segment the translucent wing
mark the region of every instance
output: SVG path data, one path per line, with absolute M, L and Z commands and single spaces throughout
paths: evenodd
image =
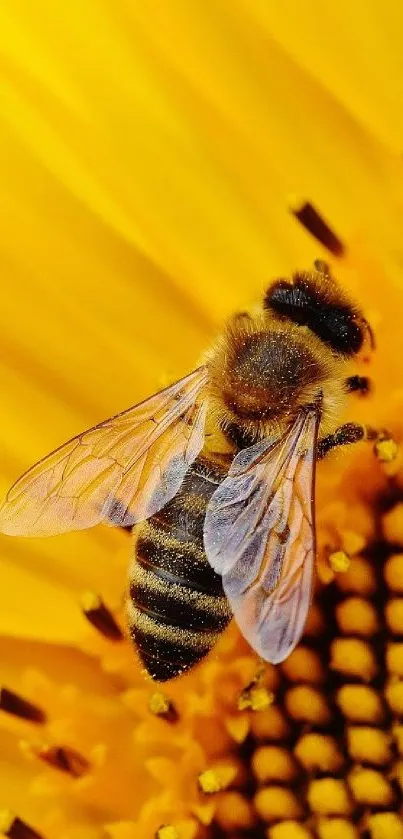
M 166 504 L 178 491 L 188 468 L 203 447 L 206 404 L 201 393 L 207 381 L 206 367 L 201 367 L 183 379 L 141 403 L 75 437 L 35 465 L 13 485 L 0 509 L 0 531 L 12 535 L 43 536 L 92 527 L 102 521 L 117 525 L 128 526 L 149 517 Z
M 288 656 L 302 635 L 310 603 L 315 552 L 314 507 L 315 452 L 319 415 L 314 409 L 301 412 L 289 431 L 278 439 L 268 439 L 240 452 L 235 458 L 227 476 L 212 496 L 205 519 L 204 540 L 207 557 L 214 570 L 222 576 L 224 590 L 243 635 L 262 658 L 276 664 Z

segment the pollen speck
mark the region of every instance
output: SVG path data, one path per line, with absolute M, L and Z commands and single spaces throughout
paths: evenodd
M 198 776 L 199 787 L 204 794 L 214 794 L 226 789 L 234 779 L 237 773 L 237 768 L 230 765 L 225 765 L 207 769 Z
M 376 455 L 379 461 L 385 463 L 389 463 L 395 460 L 397 455 L 398 449 L 398 445 L 394 440 L 390 438 L 385 438 L 387 439 L 382 439 L 376 442 L 374 447 Z
M 241 711 L 248 709 L 255 711 L 264 711 L 272 704 L 275 698 L 273 693 L 263 686 L 253 685 L 250 687 L 245 689 L 240 695 L 238 699 L 238 709 Z
M 350 565 L 351 560 L 349 556 L 343 551 L 339 550 L 332 553 L 329 557 L 329 563 L 331 568 L 334 573 L 345 573 L 348 569 Z
M 157 831 L 156 835 L 157 839 L 180 839 L 180 835 L 177 829 L 174 825 L 162 825 Z

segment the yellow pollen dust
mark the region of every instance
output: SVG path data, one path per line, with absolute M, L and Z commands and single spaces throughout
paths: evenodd
M 263 686 L 253 686 L 244 690 L 239 697 L 238 702 L 238 710 L 242 711 L 249 709 L 255 711 L 265 711 L 273 702 L 275 697 L 273 693 Z
M 374 448 L 376 456 L 378 460 L 385 463 L 389 463 L 396 459 L 398 448 L 397 443 L 393 439 L 389 438 L 385 438 L 380 440 L 376 442 Z
M 179 839 L 180 835 L 176 827 L 172 825 L 162 825 L 158 830 L 156 835 L 158 839 Z
M 214 794 L 225 790 L 231 783 L 233 781 L 236 774 L 236 769 L 232 766 L 221 766 L 223 767 L 210 768 L 201 773 L 198 778 L 200 788 L 203 793 L 208 794 Z
M 157 715 L 163 715 L 169 712 L 170 708 L 170 702 L 166 695 L 161 692 L 157 691 L 150 696 L 148 705 L 149 709 L 153 714 Z M 170 837 L 165 837 L 164 835 L 163 839 L 170 839 Z
M 84 612 L 91 611 L 99 608 L 101 603 L 100 597 L 93 591 L 88 590 L 82 592 L 79 599 L 80 604 Z
M 336 573 L 345 573 L 348 569 L 350 565 L 350 558 L 344 551 L 340 550 L 332 553 L 329 557 L 329 563 L 333 572 Z

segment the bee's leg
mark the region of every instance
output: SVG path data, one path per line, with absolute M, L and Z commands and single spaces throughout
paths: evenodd
M 363 425 L 356 423 L 346 423 L 338 428 L 335 432 L 319 440 L 317 448 L 317 458 L 322 459 L 333 449 L 339 446 L 352 444 L 364 440 L 372 441 L 374 444 L 374 452 L 378 459 L 384 461 L 390 461 L 394 459 L 397 451 L 397 444 L 386 430 L 377 430 L 369 426 Z
M 322 459 L 324 457 L 333 449 L 340 446 L 354 443 L 366 439 L 366 430 L 364 426 L 356 423 L 347 423 L 337 428 L 335 432 L 324 437 L 318 441 L 317 454 L 318 459 Z
M 370 392 L 371 388 L 371 380 L 365 376 L 354 375 L 349 377 L 345 381 L 345 388 L 348 393 L 358 393 L 361 395 L 366 395 Z

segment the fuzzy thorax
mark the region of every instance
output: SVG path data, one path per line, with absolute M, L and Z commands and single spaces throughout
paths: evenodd
M 244 432 L 249 440 L 281 434 L 294 419 L 301 408 L 321 401 L 321 415 L 320 436 L 331 433 L 338 426 L 345 399 L 346 361 L 335 356 L 307 327 L 284 321 L 280 322 L 267 313 L 233 317 L 206 357 L 210 375 L 210 415 L 216 426 L 224 431 L 234 426 Z

